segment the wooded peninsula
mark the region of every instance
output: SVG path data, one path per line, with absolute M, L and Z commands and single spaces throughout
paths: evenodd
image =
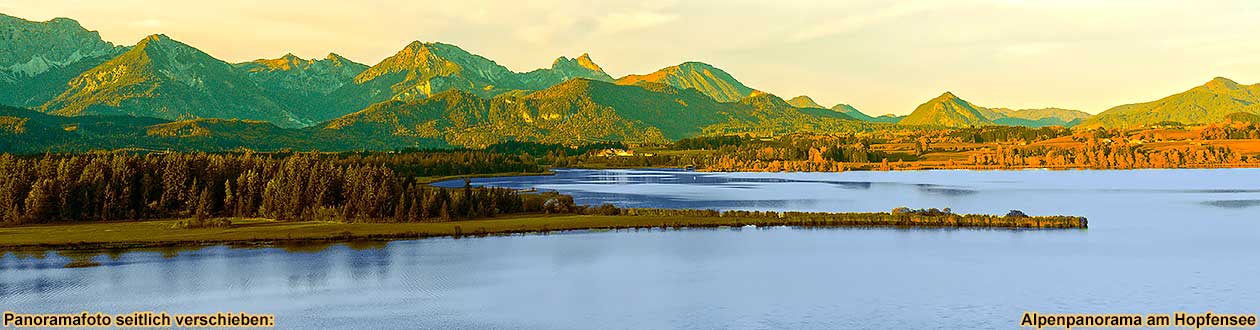
M 1028 216 L 1016 210 L 1004 216 L 955 214 L 948 210 L 899 208 L 886 213 L 831 213 L 640 209 L 627 209 L 609 205 L 577 205 L 569 195 L 491 187 L 473 187 L 467 180 L 461 188 L 439 188 L 426 183 L 438 178 L 499 173 L 544 173 L 547 167 L 570 162 L 577 164 L 606 159 L 607 145 L 585 151 L 563 146 L 515 143 L 484 150 L 403 151 L 390 153 L 170 153 L 96 152 L 82 154 L 0 155 L 0 247 L 79 249 L 257 242 L 416 238 L 438 236 L 486 235 L 592 229 L 773 226 L 825 227 L 961 227 L 1061 229 L 1088 227 L 1084 218 L 1063 216 Z

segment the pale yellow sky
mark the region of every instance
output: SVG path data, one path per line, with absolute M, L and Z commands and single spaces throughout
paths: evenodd
M 1260 1 L 879 1 L 756 1 L 734 0 L 692 1 L 658 0 L 616 1 L 354 1 L 296 0 L 139 1 L 0 0 L 0 12 L 36 21 L 70 16 L 114 43 L 131 45 L 148 34 L 163 33 L 231 63 L 292 53 L 308 58 L 335 52 L 371 66 L 414 40 L 447 42 L 492 59 L 518 72 L 546 66 L 559 55 L 574 57 L 586 51 L 613 76 L 647 72 L 692 59 L 721 67 L 748 85 L 786 98 L 805 93 L 826 106 L 846 102 L 869 114 L 908 114 L 915 106 L 948 90 L 980 106 L 1026 108 L 1057 106 L 1095 113 L 1116 105 L 1156 99 L 1203 83 L 1218 75 L 1244 83 L 1260 83 Z

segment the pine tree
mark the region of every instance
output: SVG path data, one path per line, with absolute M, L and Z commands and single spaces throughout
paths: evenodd
M 25 207 L 26 213 L 24 222 L 40 222 L 54 220 L 57 213 L 57 197 L 53 190 L 53 182 L 48 179 L 40 179 L 34 184 L 25 200 Z
M 231 179 L 224 181 L 224 192 L 223 209 L 230 213 L 235 209 L 235 200 L 236 196 L 234 196 L 231 187 Z
M 203 222 L 209 218 L 212 214 L 213 200 L 210 192 L 210 188 L 206 187 L 201 191 L 195 211 L 198 222 Z

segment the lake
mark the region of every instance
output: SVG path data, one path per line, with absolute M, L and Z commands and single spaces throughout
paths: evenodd
M 558 170 L 556 175 L 472 179 L 473 184 L 560 191 L 574 196 L 579 203 L 643 207 L 820 211 L 886 211 L 897 206 L 949 208 L 959 213 L 1004 213 L 1015 208 L 1031 215 L 1067 214 L 1089 217 L 1088 230 L 852 229 L 754 228 L 588 232 L 454 239 L 429 239 L 370 244 L 241 249 L 218 247 L 181 251 L 136 251 L 96 256 L 99 267 L 65 269 L 66 257 L 54 253 L 38 258 L 9 254 L 0 259 L 0 309 L 26 313 L 166 311 L 173 313 L 232 311 L 276 314 L 279 328 L 566 329 L 1015 329 L 1024 310 L 1045 313 L 1258 313 L 1260 293 L 1260 169 L 1215 169 L 1211 170 L 1054 171 L 933 171 L 814 173 L 704 173 L 669 170 Z M 442 186 L 463 186 L 463 180 L 440 182 Z

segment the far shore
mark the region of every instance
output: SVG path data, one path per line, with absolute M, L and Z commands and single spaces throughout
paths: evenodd
M 47 250 L 87 250 L 222 245 L 245 245 L 264 246 L 297 242 L 326 242 L 411 239 L 438 237 L 480 236 L 579 230 L 705 228 L 759 226 L 825 227 L 937 228 L 1054 229 L 1087 229 L 1085 218 L 1063 216 L 1041 217 L 1006 217 L 986 215 L 901 215 L 886 213 L 810 213 L 788 212 L 781 215 L 716 213 L 702 210 L 630 210 L 630 215 L 557 215 L 529 214 L 460 221 L 410 223 L 351 223 L 310 221 L 304 222 L 282 222 L 256 218 L 246 219 L 231 219 L 231 227 L 221 228 L 177 229 L 178 219 L 138 221 L 32 225 L 0 228 L 0 251 Z

